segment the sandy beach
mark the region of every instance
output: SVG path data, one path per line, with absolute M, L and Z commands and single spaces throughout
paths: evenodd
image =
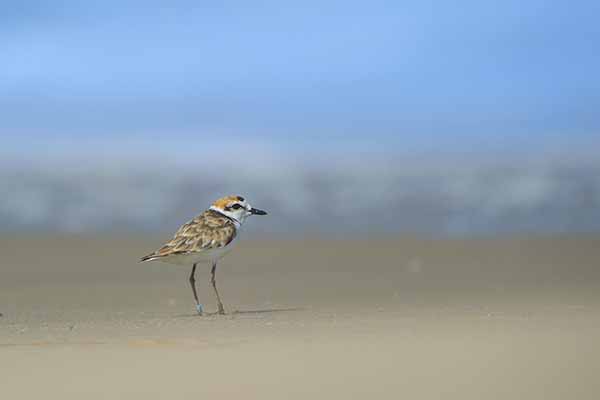
M 137 263 L 138 258 L 161 244 L 160 237 L 5 235 L 0 238 L 2 257 L 0 272 L 0 386 L 5 399 L 119 399 L 185 399 L 213 395 L 219 398 L 293 399 L 321 398 L 342 399 L 374 396 L 379 398 L 534 399 L 594 399 L 600 397 L 600 345 L 600 237 L 461 239 L 374 238 L 320 241 L 316 238 L 292 240 L 246 239 L 218 266 L 218 283 L 228 315 L 197 316 L 187 279 L 191 269 L 156 263 Z M 215 311 L 207 265 L 197 272 L 199 295 L 208 312 Z

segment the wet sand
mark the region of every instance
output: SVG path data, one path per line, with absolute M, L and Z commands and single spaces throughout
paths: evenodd
M 535 399 L 597 399 L 600 395 L 600 237 L 521 238 L 454 240 L 425 240 L 408 237 L 353 240 L 245 240 L 218 266 L 218 285 L 229 315 L 196 316 L 187 278 L 191 269 L 156 263 L 137 263 L 137 259 L 160 244 L 160 238 L 142 237 L 7 236 L 0 237 L 0 314 L 0 387 L 4 398 L 183 399 L 214 395 L 222 399 L 359 398 L 375 395 L 380 398 Z M 208 312 L 215 310 L 207 265 L 196 272 L 200 298 Z

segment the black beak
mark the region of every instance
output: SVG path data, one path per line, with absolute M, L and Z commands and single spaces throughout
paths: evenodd
M 256 208 L 251 208 L 250 213 L 253 215 L 267 215 L 267 212 Z

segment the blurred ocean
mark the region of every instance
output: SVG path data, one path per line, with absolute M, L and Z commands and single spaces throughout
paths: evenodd
M 0 231 L 113 232 L 170 232 L 206 208 L 214 199 L 227 194 L 243 194 L 255 205 L 271 212 L 268 217 L 247 225 L 247 230 L 269 234 L 328 233 L 351 234 L 378 233 L 411 233 L 433 235 L 470 235 L 514 233 L 570 233 L 600 231 L 600 164 L 587 163 L 575 166 L 559 163 L 534 166 L 488 165 L 454 167 L 450 165 L 425 168 L 403 166 L 401 160 L 362 160 L 352 163 L 331 159 L 315 163 L 256 158 L 253 163 L 215 157 L 208 160 L 183 163 L 120 161 L 90 161 L 83 158 L 77 161 L 47 163 L 6 161 L 0 169 Z

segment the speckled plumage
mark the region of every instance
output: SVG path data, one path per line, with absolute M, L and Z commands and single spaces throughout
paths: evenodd
M 142 257 L 141 261 L 153 260 L 176 255 L 189 255 L 193 253 L 200 253 L 223 248 L 231 243 L 235 238 L 237 234 L 237 229 L 233 220 L 223 215 L 216 211 L 209 209 L 204 212 L 189 222 L 180 227 L 172 239 L 166 243 L 159 249 L 149 255 Z

